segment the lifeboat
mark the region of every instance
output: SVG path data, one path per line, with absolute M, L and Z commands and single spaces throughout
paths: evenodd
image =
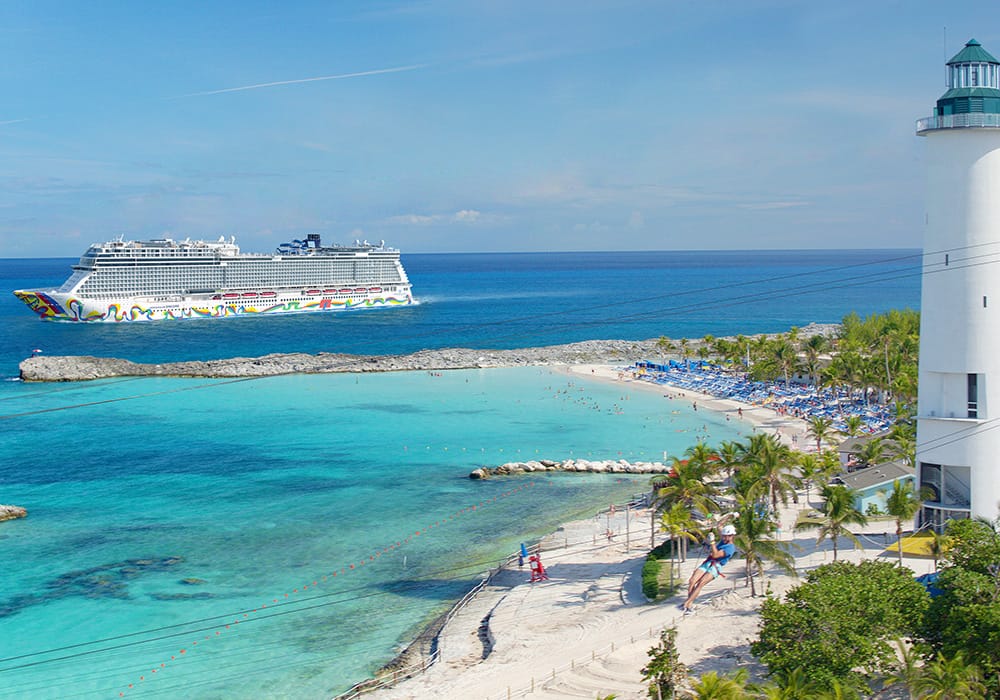
M 312 289 L 314 290 L 310 290 L 303 292 L 304 294 L 312 296 L 313 295 L 321 295 L 323 291 L 316 289 Z
M 350 294 L 354 291 L 353 290 L 348 288 L 344 288 L 339 290 L 340 295 L 341 294 Z
M 247 292 L 242 294 L 243 299 L 244 298 L 255 298 L 259 295 L 255 292 Z
M 212 300 L 220 300 L 222 299 L 222 295 L 216 294 L 211 297 Z
M 352 291 L 354 291 L 354 293 L 358 293 L 362 294 L 367 292 L 367 288 L 356 288 Z
M 264 291 L 266 292 L 261 292 L 259 296 L 262 297 L 272 298 L 277 296 L 276 292 L 270 291 Z
M 323 290 L 323 295 L 329 295 L 336 294 L 338 290 L 334 289 L 327 289 Z
M 227 293 L 222 295 L 223 300 L 224 299 L 237 299 L 241 296 L 237 293 Z
M 374 293 L 381 293 L 383 288 L 379 287 L 372 287 L 368 289 L 369 292 Z

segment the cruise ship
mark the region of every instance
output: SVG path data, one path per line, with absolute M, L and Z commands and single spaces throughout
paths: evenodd
M 78 322 L 124 322 L 192 318 L 212 318 L 250 314 L 298 313 L 400 306 L 416 304 L 398 249 L 358 241 L 351 245 L 322 246 L 320 234 L 312 233 L 304 239 L 281 244 L 273 254 L 241 253 L 234 237 L 216 241 L 157 239 L 146 241 L 117 240 L 92 245 L 72 268 L 72 275 L 56 290 L 18 290 L 13 293 L 44 319 Z

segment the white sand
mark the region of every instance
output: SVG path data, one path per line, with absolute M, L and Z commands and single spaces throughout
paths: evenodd
M 760 597 L 751 598 L 745 583 L 742 560 L 734 559 L 725 569 L 726 577 L 710 583 L 701 593 L 695 614 L 684 617 L 677 608 L 681 596 L 657 605 L 648 604 L 641 592 L 640 571 L 650 544 L 650 511 L 618 512 L 612 516 L 606 514 L 568 524 L 543 542 L 543 558 L 550 580 L 530 584 L 528 569 L 504 571 L 446 626 L 440 637 L 441 659 L 421 675 L 369 696 L 377 699 L 460 698 L 502 700 L 509 697 L 552 698 L 594 698 L 615 692 L 619 698 L 648 698 L 640 673 L 662 628 L 677 625 L 680 656 L 693 675 L 744 667 L 759 680 L 766 670 L 749 654 L 749 642 L 757 636 Z M 782 509 L 782 538 L 799 544 L 796 567 L 802 572 L 832 560 L 832 547 L 828 541 L 816 548 L 813 536 L 791 533 L 798 511 L 809 506 L 802 497 L 800 505 Z M 781 429 L 782 438 L 790 442 L 796 433 L 800 449 L 807 447 L 803 420 L 778 416 L 767 408 L 743 406 L 744 419 L 765 430 Z M 863 539 L 866 549 L 854 551 L 848 541 L 840 541 L 840 558 L 853 561 L 880 556 L 885 545 L 894 543 L 894 522 L 870 524 L 864 531 L 880 535 Z M 697 401 L 700 409 L 728 411 L 734 421 L 739 404 L 685 392 L 684 401 Z M 579 366 L 566 371 L 604 381 L 618 381 L 612 367 Z M 796 580 L 774 570 L 757 587 L 769 585 L 774 592 L 785 592 Z M 904 557 L 904 564 L 919 574 L 932 570 L 931 560 Z M 684 580 L 702 559 L 697 549 L 681 567 Z M 677 395 L 677 390 L 636 381 L 632 386 Z M 611 543 L 604 535 L 609 527 L 617 534 Z M 626 547 L 626 516 L 631 537 Z

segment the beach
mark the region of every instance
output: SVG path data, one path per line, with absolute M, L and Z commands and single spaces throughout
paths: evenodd
M 500 699 L 510 697 L 553 698 L 602 696 L 613 693 L 619 698 L 647 698 L 640 671 L 648 661 L 647 651 L 658 643 L 660 629 L 676 625 L 679 656 L 692 675 L 746 668 L 753 679 L 764 680 L 767 670 L 753 659 L 748 646 L 757 634 L 762 589 L 781 594 L 796 583 L 795 578 L 772 569 L 757 583 L 758 597 L 751 597 L 739 558 L 727 565 L 724 576 L 705 587 L 693 615 L 685 616 L 676 608 L 682 597 L 649 605 L 641 590 L 641 569 L 650 545 L 650 511 L 618 509 L 566 524 L 541 542 L 542 557 L 549 579 L 530 583 L 528 569 L 505 568 L 444 626 L 438 638 L 439 659 L 425 672 L 367 697 L 392 700 L 440 697 Z M 699 410 L 722 412 L 733 420 L 746 420 L 757 430 L 779 433 L 784 442 L 809 450 L 805 422 L 771 410 L 634 380 L 609 365 L 577 365 L 559 370 L 582 380 L 618 384 L 630 391 L 660 391 L 669 402 L 697 403 Z M 826 541 L 817 546 L 812 534 L 796 535 L 792 529 L 801 510 L 817 506 L 802 492 L 798 503 L 781 508 L 779 537 L 796 545 L 796 571 L 803 573 L 832 560 L 832 545 Z M 865 549 L 855 550 L 842 543 L 839 559 L 850 561 L 888 556 L 883 551 L 895 541 L 893 521 L 875 521 L 861 534 Z M 904 564 L 920 575 L 933 569 L 929 559 L 904 557 Z M 683 581 L 702 559 L 696 550 L 680 568 Z

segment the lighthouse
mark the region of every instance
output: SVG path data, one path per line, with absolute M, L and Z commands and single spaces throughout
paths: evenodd
M 940 529 L 947 520 L 980 516 L 993 520 L 1000 514 L 1000 63 L 973 38 L 947 64 L 947 92 L 938 100 L 933 115 L 917 121 L 917 134 L 926 138 L 927 192 L 922 284 L 916 459 L 919 485 L 926 489 L 919 525 Z

